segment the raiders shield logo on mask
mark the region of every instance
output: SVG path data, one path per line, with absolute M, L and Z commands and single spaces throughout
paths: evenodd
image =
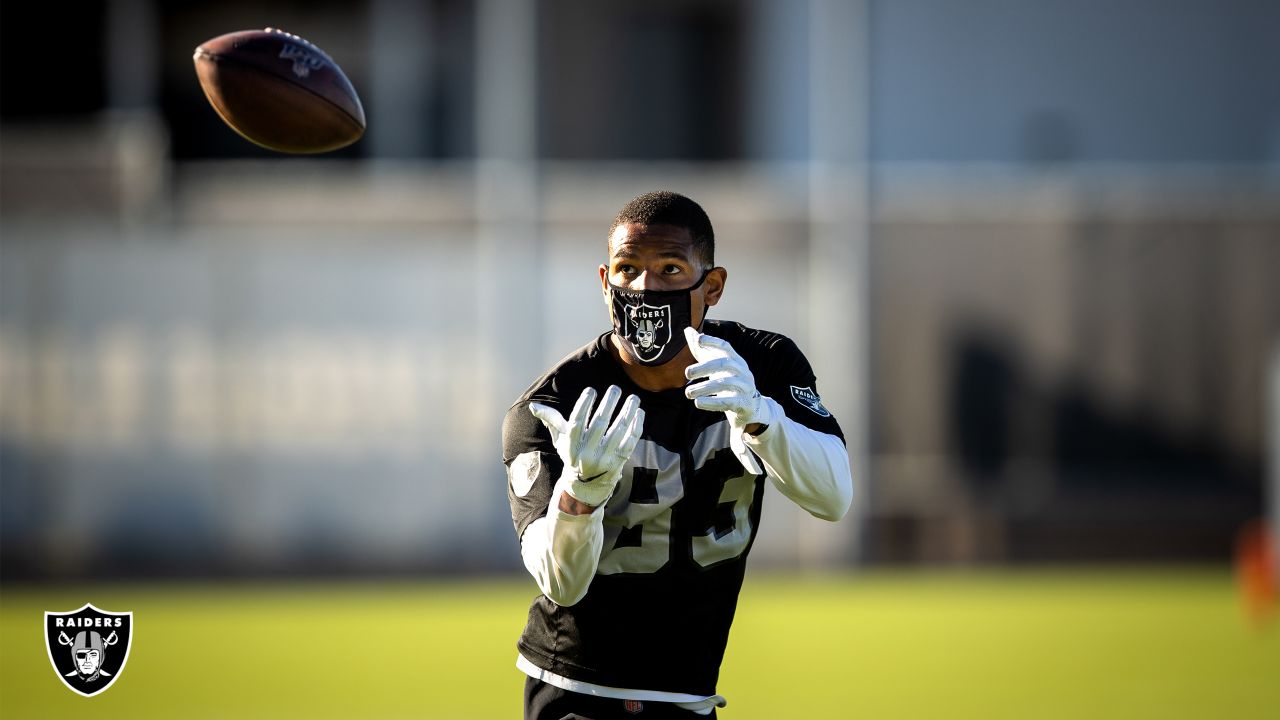
M 685 327 L 692 326 L 692 295 L 703 283 L 710 272 L 709 268 L 693 286 L 680 290 L 633 290 L 609 283 L 609 300 L 615 336 L 621 341 L 624 349 L 642 365 L 651 366 L 661 365 L 671 361 L 680 353 L 684 346 L 681 342 L 672 343 L 673 332 L 677 338 Z
M 662 356 L 664 348 L 671 342 L 671 309 L 669 305 L 655 306 L 643 304 L 626 308 L 626 325 L 623 333 L 641 361 L 652 361 Z
M 79 609 L 67 612 L 45 612 L 45 637 L 50 660 L 57 675 L 70 690 L 87 697 L 94 696 L 106 690 L 118 679 L 127 661 L 132 637 L 132 612 L 119 613 L 103 611 L 87 603 Z

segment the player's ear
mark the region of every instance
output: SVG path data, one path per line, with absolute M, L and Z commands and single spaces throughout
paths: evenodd
M 723 292 L 725 284 L 727 280 L 727 270 L 722 267 L 715 267 L 709 271 L 704 282 L 704 294 L 705 302 L 707 306 L 713 306 L 717 304 Z
M 598 269 L 601 286 L 602 295 L 606 305 L 610 305 L 608 274 L 608 269 L 606 265 L 601 264 Z

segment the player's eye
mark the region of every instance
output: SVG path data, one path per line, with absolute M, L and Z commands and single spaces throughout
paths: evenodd
M 684 270 L 680 266 L 672 264 L 669 264 L 663 268 L 663 274 L 669 275 L 678 274 Z
M 629 264 L 620 264 L 615 267 L 615 272 L 625 275 L 633 275 L 637 273 L 635 267 Z

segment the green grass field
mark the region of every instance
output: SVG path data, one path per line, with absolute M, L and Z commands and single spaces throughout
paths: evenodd
M 718 689 L 730 700 L 721 718 L 1135 718 L 1280 717 L 1280 626 L 1249 626 L 1227 569 L 1010 571 L 973 573 L 870 573 L 841 577 L 749 574 Z M 7 720 L 30 718 L 519 718 L 522 677 L 514 667 L 514 643 L 523 623 L 533 584 L 514 580 L 476 582 L 133 585 L 43 588 L 5 586 L 0 593 L 0 716 Z M 87 601 L 107 610 L 135 612 L 135 639 L 128 665 L 115 686 L 96 698 L 73 695 L 54 675 L 43 646 L 43 611 L 75 609 Z M 643 633 L 618 636 L 619 646 L 643 640 Z

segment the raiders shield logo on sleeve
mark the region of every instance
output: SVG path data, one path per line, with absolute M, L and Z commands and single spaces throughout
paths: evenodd
M 792 385 L 790 388 L 792 397 L 800 404 L 821 417 L 831 417 L 830 412 L 823 406 L 819 396 L 815 391 L 808 387 L 800 387 Z
M 45 638 L 50 660 L 57 676 L 69 689 L 85 697 L 94 696 L 106 690 L 118 679 L 128 659 L 132 634 L 132 612 L 119 613 L 103 611 L 87 603 L 79 609 L 67 612 L 45 612 Z

